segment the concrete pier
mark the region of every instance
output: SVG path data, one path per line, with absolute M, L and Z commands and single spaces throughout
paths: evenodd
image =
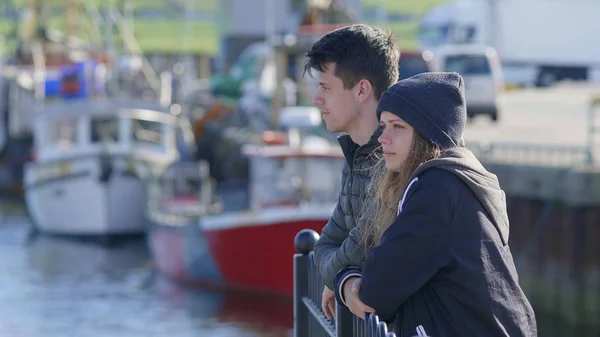
M 494 162 L 483 163 L 486 168 L 497 175 L 507 196 L 511 229 L 509 242 L 519 273 L 522 286 L 535 308 L 563 319 L 569 323 L 600 331 L 600 257 L 600 246 L 596 242 L 600 236 L 600 168 L 583 166 L 577 167 L 555 167 L 511 164 Z

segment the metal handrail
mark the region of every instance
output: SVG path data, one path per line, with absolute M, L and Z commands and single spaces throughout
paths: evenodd
M 327 319 L 320 306 L 321 300 L 321 294 L 324 286 L 324 282 L 317 272 L 314 260 L 313 248 L 319 236 L 314 230 L 304 229 L 297 234 L 294 241 L 298 254 L 294 255 L 294 337 L 314 337 L 318 336 L 341 337 L 349 336 L 360 337 L 396 337 L 395 332 L 389 332 L 387 324 L 379 319 L 375 313 L 366 314 L 364 318 L 359 318 L 350 312 L 348 308 L 336 301 L 335 318 L 331 321 Z
M 594 160 L 594 155 L 592 149 L 588 146 L 565 145 L 555 144 L 544 144 L 513 142 L 466 142 L 465 146 L 469 149 L 483 162 L 495 162 L 510 163 L 524 165 L 539 165 L 557 167 L 567 167 L 589 165 L 593 164 Z

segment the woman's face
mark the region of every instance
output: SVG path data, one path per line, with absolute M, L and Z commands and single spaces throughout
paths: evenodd
M 392 113 L 387 111 L 382 111 L 380 119 L 380 125 L 384 131 L 378 139 L 378 140 L 382 145 L 383 152 L 386 163 L 386 168 L 398 173 L 411 152 L 414 130 L 411 126 L 399 117 Z

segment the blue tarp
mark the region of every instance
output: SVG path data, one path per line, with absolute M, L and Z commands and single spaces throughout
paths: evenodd
M 70 65 L 61 65 L 57 74 L 48 75 L 45 82 L 45 97 L 54 97 L 59 96 L 65 99 L 83 98 L 88 97 L 89 93 L 86 81 L 86 73 L 87 61 L 83 61 L 78 63 Z

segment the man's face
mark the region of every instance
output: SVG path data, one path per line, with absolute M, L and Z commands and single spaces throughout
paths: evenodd
M 359 105 L 353 89 L 345 89 L 343 85 L 343 81 L 335 75 L 335 63 L 326 63 L 325 72 L 318 72 L 318 89 L 312 103 L 321 109 L 326 126 L 328 131 L 336 133 L 339 132 L 347 132 L 351 125 L 358 119 L 359 113 Z

